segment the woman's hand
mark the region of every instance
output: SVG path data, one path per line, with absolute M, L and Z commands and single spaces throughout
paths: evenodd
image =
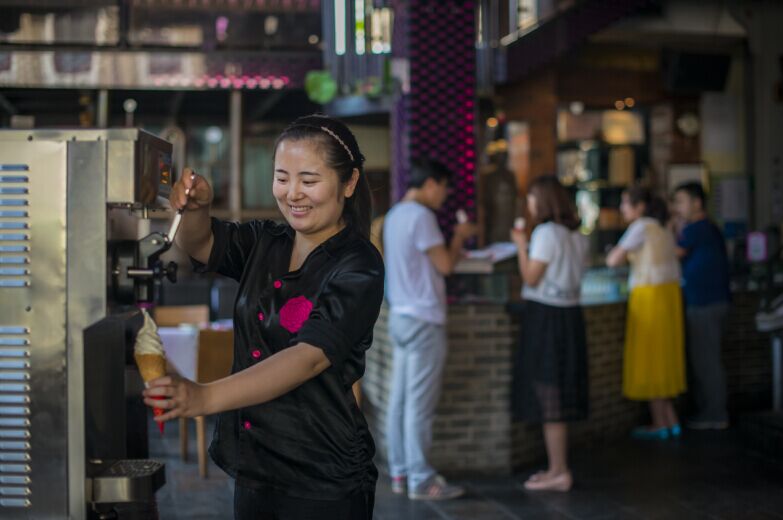
M 187 210 L 195 210 L 209 207 L 213 199 L 213 192 L 210 185 L 203 177 L 197 174 L 191 168 L 185 168 L 182 172 L 180 179 L 176 182 L 172 188 L 170 196 L 170 201 L 172 208 L 176 211 L 184 208 Z
M 624 264 L 628 261 L 628 252 L 619 246 L 614 246 L 611 250 L 607 256 L 606 261 L 607 267 L 613 268 L 618 267 Z
M 169 375 L 149 382 L 149 387 L 143 391 L 144 403 L 148 406 L 165 410 L 162 415 L 155 417 L 155 421 L 162 422 L 179 417 L 195 417 L 207 414 L 206 407 L 206 390 L 205 386 L 175 375 Z
M 519 251 L 524 251 L 527 249 L 528 239 L 526 231 L 524 229 L 512 228 L 510 232 L 510 237 L 512 241 L 517 245 Z

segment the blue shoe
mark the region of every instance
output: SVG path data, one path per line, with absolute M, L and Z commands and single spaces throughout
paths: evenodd
M 645 427 L 640 427 L 633 430 L 631 434 L 632 438 L 640 440 L 665 440 L 669 438 L 670 434 L 669 428 L 663 427 L 665 428 L 652 429 Z
M 669 432 L 672 438 L 677 438 L 681 436 L 682 430 L 680 424 L 676 424 L 669 428 Z

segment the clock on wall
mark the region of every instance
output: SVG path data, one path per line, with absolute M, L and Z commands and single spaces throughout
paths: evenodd
M 697 115 L 692 112 L 686 112 L 676 119 L 676 126 L 680 132 L 687 137 L 693 137 L 699 134 L 700 128 L 700 121 Z

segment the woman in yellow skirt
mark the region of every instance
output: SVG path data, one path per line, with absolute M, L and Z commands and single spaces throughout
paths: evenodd
M 635 429 L 632 436 L 643 439 L 665 439 L 679 436 L 682 431 L 671 399 L 686 391 L 683 306 L 680 284 L 681 273 L 673 234 L 666 228 L 667 214 L 665 202 L 643 187 L 633 187 L 622 194 L 621 212 L 630 225 L 618 244 L 607 256 L 607 265 L 614 267 L 629 261 L 631 265 L 630 289 L 625 343 L 623 393 L 628 399 L 649 401 L 652 421 L 650 426 Z

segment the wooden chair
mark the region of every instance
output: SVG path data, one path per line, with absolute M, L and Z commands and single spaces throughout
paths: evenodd
M 197 374 L 196 381 L 200 383 L 208 383 L 230 375 L 233 358 L 233 330 L 221 330 L 201 329 L 199 333 L 198 350 L 196 364 L 196 370 Z M 197 452 L 200 477 L 207 478 L 207 449 L 205 417 L 200 416 L 195 418 L 197 441 Z M 188 453 L 188 431 L 186 418 L 180 418 L 180 449 L 182 459 L 186 461 Z
M 206 305 L 190 305 L 186 306 L 157 306 L 154 310 L 154 318 L 158 326 L 178 326 L 181 324 L 188 324 L 201 325 L 209 323 L 209 307 Z
M 169 327 L 176 327 L 182 324 L 190 324 L 199 326 L 209 323 L 209 307 L 205 305 L 188 305 L 186 306 L 157 306 L 154 310 L 154 317 L 158 326 Z M 199 471 L 202 477 L 206 477 L 206 450 L 205 427 L 203 417 L 196 419 L 198 446 Z M 182 461 L 188 461 L 188 426 L 186 418 L 179 418 L 180 440 L 180 450 Z M 199 369 L 198 357 L 200 359 L 201 335 L 203 331 L 199 331 L 199 353 L 197 353 L 197 373 Z

